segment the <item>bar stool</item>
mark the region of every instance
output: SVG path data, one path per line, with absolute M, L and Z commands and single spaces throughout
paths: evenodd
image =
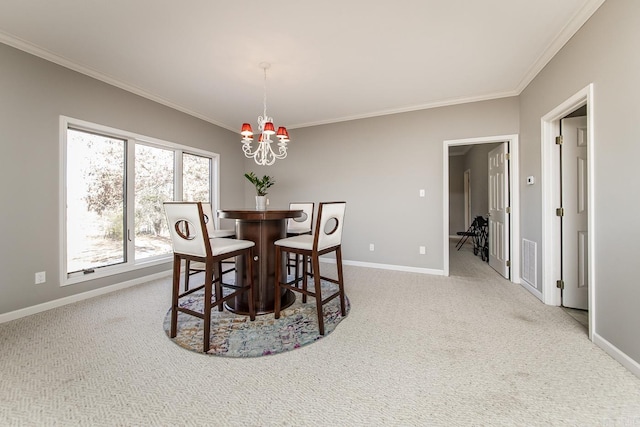
M 217 229 L 215 226 L 215 222 L 212 210 L 211 204 L 207 202 L 201 202 L 207 231 L 209 238 L 235 238 L 236 234 L 234 229 Z M 189 290 L 190 280 L 190 276 L 200 273 L 205 271 L 205 265 L 202 263 L 197 263 L 191 264 L 191 260 L 185 260 L 185 290 Z M 222 275 L 236 270 L 234 266 L 228 269 L 223 271 Z
M 210 345 L 211 310 L 216 307 L 222 312 L 224 302 L 244 292 L 248 292 L 250 320 L 255 320 L 255 310 L 253 296 L 253 280 L 252 263 L 254 242 L 245 240 L 222 238 L 209 239 L 204 218 L 202 203 L 198 202 L 165 202 L 164 207 L 174 250 L 173 272 L 172 307 L 170 337 L 174 338 L 177 334 L 177 323 L 178 311 L 203 319 L 203 352 L 209 351 Z M 204 284 L 193 289 L 180 293 L 180 281 L 182 260 L 205 263 L 205 275 Z M 231 257 L 241 256 L 245 256 L 246 275 L 247 279 L 244 286 L 238 286 L 222 283 L 222 261 Z M 181 298 L 204 288 L 204 307 L 203 312 L 197 312 L 180 306 L 179 302 Z M 229 295 L 223 296 L 223 287 L 233 290 Z
M 318 216 L 314 235 L 300 235 L 278 240 L 274 243 L 276 263 L 275 272 L 275 294 L 280 295 L 280 287 L 302 293 L 304 304 L 307 296 L 314 297 L 316 301 L 319 331 L 320 335 L 324 335 L 324 324 L 323 305 L 335 298 L 340 297 L 341 312 L 342 316 L 346 316 L 345 305 L 344 286 L 341 247 L 341 240 L 346 202 L 324 202 L 319 204 Z M 282 269 L 285 260 L 282 256 L 287 253 L 291 253 L 302 256 L 303 272 L 301 277 L 295 277 L 290 281 L 281 282 Z M 319 260 L 320 255 L 335 252 L 338 276 L 338 280 L 321 275 Z M 338 285 L 337 291 L 323 299 L 321 288 L 321 279 Z M 307 290 L 307 262 L 310 258 L 313 270 L 314 286 L 314 291 Z M 275 298 L 274 316 L 277 320 L 280 316 L 280 298 Z M 302 288 L 297 287 L 301 280 Z

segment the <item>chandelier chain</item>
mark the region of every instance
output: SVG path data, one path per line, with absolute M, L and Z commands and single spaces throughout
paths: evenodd
M 263 87 L 264 91 L 263 100 L 264 111 L 263 111 L 265 119 L 267 116 L 267 70 L 266 66 L 263 70 L 264 72 L 264 80 Z

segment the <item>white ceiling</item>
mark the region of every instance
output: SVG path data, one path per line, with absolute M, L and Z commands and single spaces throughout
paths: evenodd
M 267 75 L 268 112 L 277 126 L 300 127 L 486 99 L 517 95 L 605 0 L 397 0 L 327 0 L 323 1 L 189 0 L 0 0 L 0 41 L 235 131 L 246 121 L 256 127 L 256 118 L 262 114 L 264 74 L 260 62 L 272 63 Z

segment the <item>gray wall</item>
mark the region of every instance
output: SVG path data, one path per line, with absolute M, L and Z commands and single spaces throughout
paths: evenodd
M 240 150 L 236 134 L 140 97 L 7 46 L 0 43 L 0 139 L 2 149 L 0 159 L 0 199 L 2 203 L 0 226 L 0 314 L 169 269 L 171 265 L 163 265 L 79 284 L 60 287 L 59 280 L 59 173 L 59 116 L 64 115 L 164 140 L 208 150 L 221 154 L 221 204 L 241 204 L 244 198 L 242 180 L 235 178 L 244 167 L 244 156 Z M 38 271 L 47 271 L 47 283 L 34 285 L 34 274 Z
M 449 236 L 455 236 L 458 231 L 466 231 L 465 222 L 464 184 L 465 158 L 463 155 L 449 156 Z
M 347 200 L 343 247 L 343 256 L 345 260 L 439 270 L 443 270 L 443 255 L 442 251 L 443 231 L 443 140 L 518 133 L 518 98 L 505 98 L 488 101 L 291 130 L 290 152 L 287 159 L 267 168 L 257 168 L 250 159 L 245 167 L 259 174 L 267 173 L 274 176 L 277 182 L 268 195 L 272 206 L 286 206 L 290 200 L 311 201 Z M 426 246 L 426 255 L 419 255 L 418 246 Z M 419 198 L 419 189 L 425 189 L 427 197 Z M 253 194 L 248 191 L 246 203 L 250 205 Z M 369 252 L 369 243 L 375 243 L 375 252 Z
M 594 332 L 640 364 L 640 341 L 637 330 L 640 323 L 640 286 L 638 286 L 636 266 L 640 257 L 640 228 L 637 216 L 640 205 L 635 174 L 640 153 L 640 53 L 640 3 L 636 0 L 610 0 L 605 2 L 582 28 L 538 75 L 520 96 L 520 109 L 521 177 L 532 175 L 538 177 L 541 173 L 541 117 L 589 84 L 594 83 L 594 163 L 595 197 L 594 228 L 595 255 L 594 259 L 596 292 Z M 541 225 L 541 185 L 526 186 L 523 178 L 521 182 L 521 237 L 541 243 L 542 234 Z

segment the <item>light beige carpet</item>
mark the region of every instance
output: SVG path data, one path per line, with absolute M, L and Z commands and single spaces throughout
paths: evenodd
M 452 252 L 451 278 L 346 266 L 346 289 L 351 302 L 351 313 L 332 334 L 314 344 L 273 356 L 247 359 L 210 358 L 178 347 L 167 338 L 161 326 L 170 300 L 169 278 L 152 282 L 0 325 L 0 425 L 5 426 L 167 426 L 172 425 L 206 426 L 475 426 L 479 425 L 520 426 L 631 426 L 640 425 L 640 380 L 588 340 L 583 327 L 557 307 L 547 307 L 522 288 L 498 277 L 484 262 L 465 251 Z

